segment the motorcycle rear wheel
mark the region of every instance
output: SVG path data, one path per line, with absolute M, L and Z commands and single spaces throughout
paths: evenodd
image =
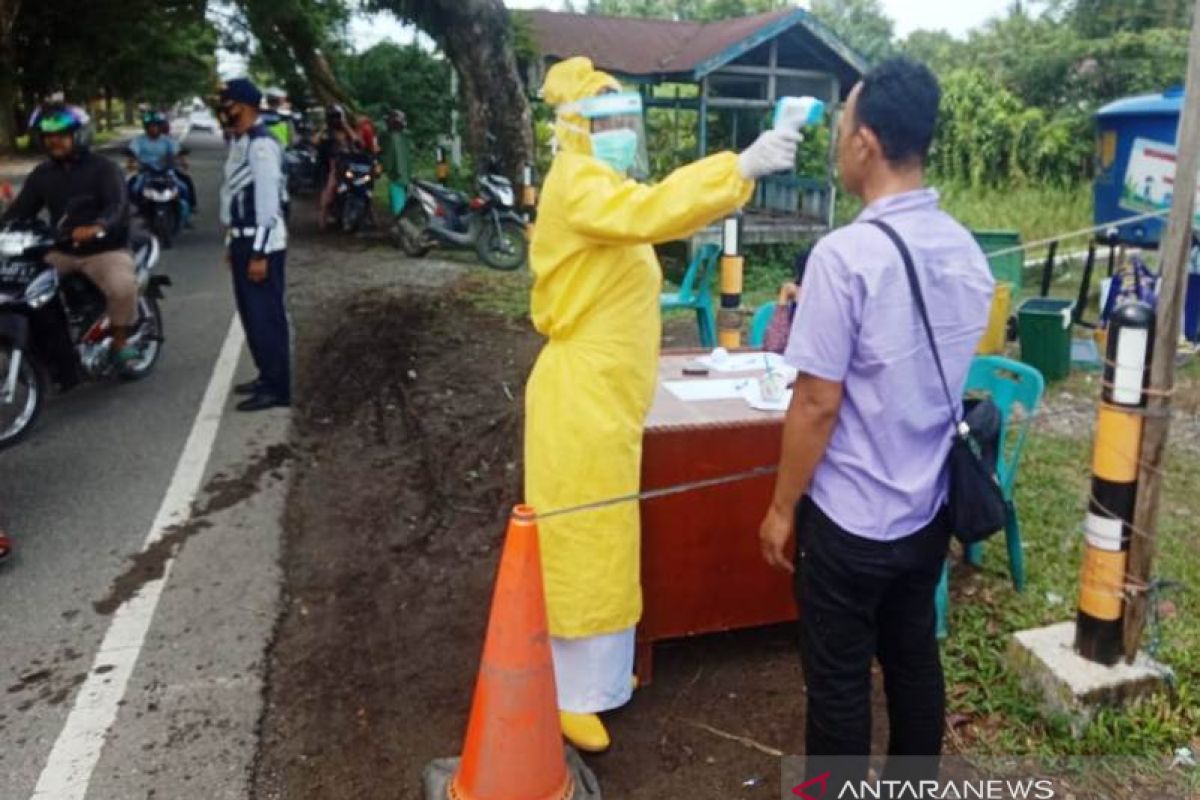
M 396 219 L 393 228 L 393 234 L 396 244 L 410 257 L 419 258 L 423 257 L 432 249 L 424 240 L 424 233 L 428 224 L 427 216 L 423 208 L 414 203 L 405 208 Z
M 524 227 L 513 220 L 505 220 L 499 223 L 499 231 L 493 222 L 486 221 L 479 235 L 476 246 L 478 256 L 485 265 L 496 270 L 511 271 L 520 268 L 526 261 L 528 246 Z
M 46 382 L 43 373 L 25 351 L 19 370 L 16 393 L 11 411 L 8 405 L 0 403 L 0 449 L 11 447 L 25 438 L 39 417 L 45 401 L 46 391 Z M 0 382 L 6 379 L 10 360 L 14 354 L 10 346 L 0 346 Z

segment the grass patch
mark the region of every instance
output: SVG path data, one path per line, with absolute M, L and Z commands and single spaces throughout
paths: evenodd
M 956 184 L 937 182 L 937 186 L 945 210 L 969 228 L 984 230 L 1018 230 L 1023 242 L 1030 242 L 1089 227 L 1092 223 L 1092 188 L 1088 183 L 1071 187 L 1037 186 L 990 188 L 974 188 Z M 1082 238 L 1059 245 L 1068 249 L 1076 249 L 1086 245 L 1086 239 Z
M 458 286 L 456 290 L 459 296 L 478 309 L 510 319 L 528 319 L 530 312 L 529 298 L 533 282 L 532 274 L 527 268 L 510 272 L 492 271 L 478 271 L 466 277 Z
M 969 721 L 962 729 L 963 749 L 978 755 L 1022 754 L 1036 756 L 1132 756 L 1167 759 L 1178 746 L 1200 746 L 1200 598 L 1194 588 L 1200 585 L 1200 535 L 1193 522 L 1200 510 L 1200 459 L 1184 453 L 1172 453 L 1160 529 L 1156 577 L 1178 581 L 1182 586 L 1161 598 L 1162 621 L 1157 629 L 1148 628 L 1144 646 L 1155 649 L 1158 658 L 1176 670 L 1175 697 L 1159 696 L 1120 710 L 1103 710 L 1087 728 L 1076 730 L 1066 719 L 1047 719 L 1038 711 L 1037 698 L 1023 690 L 1004 662 L 1004 653 L 1012 632 L 1074 618 L 1083 541 L 1080 531 L 1085 509 L 1091 446 L 1088 440 L 1041 434 L 1032 436 L 1022 461 L 1017 488 L 1028 577 L 1027 589 L 1019 595 L 1011 588 L 1002 543 L 989 542 L 982 573 L 960 570 L 954 577 L 950 635 L 943 648 L 950 713 L 966 715 Z

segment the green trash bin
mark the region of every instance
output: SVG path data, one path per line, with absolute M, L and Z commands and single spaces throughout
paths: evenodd
M 1066 299 L 1044 298 L 1031 298 L 1021 304 L 1018 311 L 1018 331 L 1020 346 L 1020 360 L 1038 369 L 1047 381 L 1060 380 L 1068 375 L 1071 364 L 1071 325 L 1074 301 Z
M 971 233 L 987 257 L 995 280 L 1013 284 L 1014 297 L 1021 292 L 1024 260 L 1024 251 L 1015 251 L 993 257 L 991 253 L 1016 247 L 1022 244 L 1019 231 L 999 230 L 978 230 Z

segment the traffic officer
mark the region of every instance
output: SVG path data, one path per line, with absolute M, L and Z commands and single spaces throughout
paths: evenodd
M 249 79 L 239 78 L 226 83 L 220 93 L 219 117 L 232 136 L 221 189 L 221 220 L 227 231 L 228 261 L 232 270 L 236 304 L 259 377 L 235 387 L 235 393 L 249 396 L 237 405 L 238 411 L 256 411 L 290 404 L 290 330 L 285 304 L 285 270 L 287 235 L 283 212 L 286 189 L 280 145 L 259 120 L 260 91 Z

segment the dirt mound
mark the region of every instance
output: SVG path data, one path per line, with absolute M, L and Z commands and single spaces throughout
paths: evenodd
M 520 499 L 523 387 L 540 340 L 527 326 L 483 314 L 451 300 L 374 292 L 343 303 L 317 303 L 298 343 L 297 455 L 286 523 L 286 602 L 270 657 L 269 681 L 254 795 L 259 800 L 417 800 L 424 764 L 459 752 L 481 650 L 498 550 L 509 508 Z M 784 626 L 659 645 L 653 686 L 639 690 L 628 707 L 606 716 L 616 744 L 610 753 L 590 760 L 606 797 L 651 800 L 672 797 L 718 800 L 776 796 L 780 771 L 775 751 L 796 752 L 803 727 L 803 693 L 792 628 Z
M 306 356 L 301 342 L 297 421 L 301 450 L 289 505 L 285 562 L 289 595 L 273 652 L 256 796 L 322 799 L 415 796 L 424 761 L 458 749 L 481 643 L 496 555 L 509 508 L 520 496 L 520 384 L 536 353 L 539 337 L 526 328 L 433 299 L 360 296 L 337 316 L 342 322 Z

